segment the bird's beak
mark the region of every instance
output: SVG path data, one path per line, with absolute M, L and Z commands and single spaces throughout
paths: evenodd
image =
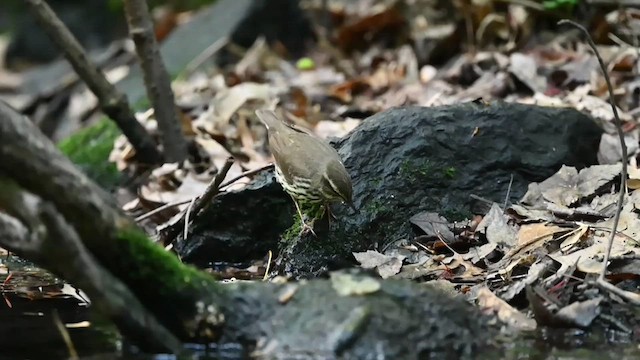
M 353 203 L 354 202 L 349 202 L 347 203 L 351 209 L 353 209 L 356 214 L 359 214 L 360 213 L 358 209 L 357 209 Z

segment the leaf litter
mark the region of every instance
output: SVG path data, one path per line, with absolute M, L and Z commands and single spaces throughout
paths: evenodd
M 420 279 L 424 281 L 449 281 L 487 312 L 495 315 L 510 327 L 523 331 L 532 331 L 537 325 L 567 327 L 587 328 L 599 319 L 609 296 L 588 285 L 601 272 L 613 218 L 613 212 L 609 210 L 615 203 L 617 196 L 615 185 L 620 174 L 621 165 L 597 165 L 579 170 L 565 166 L 549 178 L 539 183 L 533 183 L 520 202 L 504 210 L 495 202 L 476 227 L 461 231 L 458 224 L 448 223 L 445 218 L 435 213 L 419 213 L 408 220 L 417 227 L 416 240 L 447 237 L 447 242 L 467 241 L 467 249 L 461 254 L 448 247 L 444 249 L 417 247 L 414 251 L 424 254 L 420 263 L 410 263 L 410 257 L 405 257 L 402 268 L 393 277 Z M 640 266 L 640 193 L 632 190 L 624 204 L 611 255 L 611 262 L 609 278 L 637 279 Z M 522 298 L 528 298 L 528 306 L 522 307 Z M 367 255 L 375 258 L 371 250 Z M 528 316 L 529 305 L 532 312 Z

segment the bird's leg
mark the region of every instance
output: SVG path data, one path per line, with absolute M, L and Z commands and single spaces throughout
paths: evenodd
M 325 211 L 328 215 L 327 219 L 329 227 L 331 225 L 332 219 L 337 221 L 337 217 L 332 213 L 329 203 L 325 203 L 324 206 Z
M 296 199 L 294 198 L 293 200 L 301 220 L 302 225 L 302 229 L 301 233 L 303 234 L 307 232 L 311 232 L 315 237 L 318 237 L 311 226 L 305 223 L 303 214 L 299 205 Z

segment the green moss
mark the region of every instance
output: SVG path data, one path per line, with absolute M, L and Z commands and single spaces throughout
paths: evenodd
M 365 210 L 366 212 L 375 216 L 384 213 L 391 211 L 391 207 L 384 201 L 380 199 L 376 199 L 376 200 L 370 202 L 366 205 Z
M 579 0 L 543 0 L 543 5 L 546 10 L 553 11 L 569 11 L 573 10 L 573 8 L 577 6 Z
M 300 203 L 301 210 L 305 216 L 305 220 L 309 223 L 316 221 L 320 219 L 324 216 L 325 209 L 322 204 L 308 204 Z M 281 241 L 286 245 L 290 244 L 298 238 L 298 236 L 302 230 L 302 225 L 301 220 L 297 212 L 294 215 L 294 220 L 292 225 L 282 234 Z
M 156 244 L 150 241 L 146 234 L 137 228 L 130 228 L 128 227 L 119 231 L 116 235 L 117 240 L 121 242 L 119 245 L 124 253 L 123 258 L 127 263 L 120 264 L 122 268 L 126 271 L 134 268 L 139 269 L 137 273 L 128 273 L 127 277 L 131 279 L 136 279 L 143 280 L 153 278 L 161 278 L 167 289 L 173 293 L 178 289 L 183 290 L 194 287 L 201 287 L 203 282 L 214 282 L 213 277 L 193 267 L 181 263 L 179 259 Z
M 114 241 L 109 245 L 117 248 L 102 252 L 99 248 L 91 250 L 103 264 L 107 264 L 107 268 L 129 288 L 133 293 L 158 319 L 162 324 L 176 333 L 179 338 L 191 337 L 190 325 L 183 322 L 191 320 L 198 311 L 194 298 L 216 304 L 225 303 L 222 299 L 226 296 L 228 288 L 219 285 L 213 276 L 190 265 L 183 264 L 177 257 L 157 244 L 150 241 L 144 232 L 129 224 L 124 224 L 114 236 Z M 103 253 L 121 255 L 105 257 Z
M 300 233 L 302 229 L 301 220 L 300 222 L 299 216 L 295 215 L 294 222 L 291 227 L 290 227 L 285 231 L 281 237 L 281 239 L 282 245 L 286 246 L 294 242 L 297 237 Z
M 428 160 L 421 163 L 413 162 L 407 159 L 408 160 L 404 160 L 400 166 L 399 172 L 401 177 L 405 178 L 412 183 L 416 182 L 422 179 L 427 179 L 433 175 L 435 168 L 433 164 Z
M 411 184 L 427 181 L 434 184 L 440 183 L 444 185 L 451 180 L 455 178 L 457 174 L 457 170 L 455 167 L 444 164 L 436 164 L 428 160 L 423 162 L 413 161 L 406 159 L 400 166 L 399 171 L 399 175 Z
M 448 167 L 444 169 L 443 168 L 443 172 L 444 176 L 450 179 L 451 179 L 455 178 L 457 169 L 456 171 L 455 167 Z
M 379 177 L 371 180 L 370 181 L 372 185 L 372 186 L 376 187 L 380 187 L 382 184 L 382 178 Z
M 105 188 L 111 188 L 115 186 L 119 180 L 120 175 L 113 163 L 109 162 L 109 155 L 112 150 L 115 139 L 121 134 L 115 123 L 107 118 L 104 118 L 94 125 L 81 130 L 68 138 L 60 142 L 58 146 L 63 153 L 76 165 L 84 171 L 89 177 L 100 185 Z

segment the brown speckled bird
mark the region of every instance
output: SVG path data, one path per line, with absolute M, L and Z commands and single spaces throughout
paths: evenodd
M 328 204 L 333 201 L 341 201 L 346 203 L 355 210 L 352 199 L 352 186 L 351 179 L 343 164 L 337 151 L 322 139 L 289 125 L 279 118 L 273 110 L 260 109 L 255 112 L 267 128 L 268 132 L 269 147 L 275 161 L 274 166 L 277 180 L 293 199 L 302 222 L 303 232 L 308 230 L 313 233 L 312 228 L 304 222 L 300 204 L 307 204 L 312 205 L 323 204 L 328 212 L 329 210 Z

